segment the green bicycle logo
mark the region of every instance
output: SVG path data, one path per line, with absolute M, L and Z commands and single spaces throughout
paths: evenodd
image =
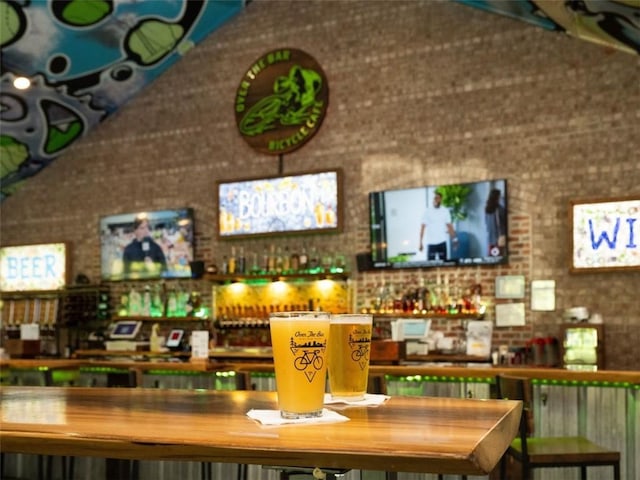
M 273 94 L 262 99 L 250 108 L 240 121 L 239 128 L 244 135 L 253 136 L 261 134 L 276 127 L 276 122 L 283 126 L 293 126 L 302 125 L 309 119 L 316 101 L 316 95 L 322 87 L 322 77 L 313 70 L 304 68 L 295 64 L 290 70 L 287 76 L 279 76 L 274 83 Z
M 304 144 L 317 133 L 326 114 L 328 102 L 328 81 L 322 69 L 315 59 L 303 51 L 295 49 L 279 49 L 268 52 L 254 62 L 248 69 L 240 82 L 236 95 L 235 103 L 236 121 L 239 132 L 245 141 L 253 148 L 264 153 L 280 155 L 295 150 Z

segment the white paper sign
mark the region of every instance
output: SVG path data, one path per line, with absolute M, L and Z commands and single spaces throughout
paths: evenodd
M 507 326 L 525 326 L 525 312 L 524 303 L 520 302 L 518 303 L 512 303 L 496 304 L 496 326 L 500 327 Z
M 20 340 L 40 340 L 40 333 L 39 324 L 32 323 L 26 324 L 20 324 Z
M 531 282 L 531 309 L 537 311 L 555 311 L 555 280 L 535 280 Z
M 488 358 L 491 353 L 493 323 L 485 320 L 478 320 L 476 321 L 468 321 L 467 328 L 467 355 L 483 357 Z
M 191 335 L 191 348 L 192 346 L 191 355 L 192 358 L 205 358 L 205 359 L 209 357 L 209 332 L 205 330 L 201 331 L 193 331 Z

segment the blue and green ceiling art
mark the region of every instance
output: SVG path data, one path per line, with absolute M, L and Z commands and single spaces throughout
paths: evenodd
M 2 199 L 14 193 L 25 179 L 37 173 L 166 70 L 209 34 L 244 8 L 245 0 L 190 0 L 138 1 L 108 0 L 2 1 L 0 5 L 0 44 L 2 55 L 0 102 L 0 186 Z M 20 75 L 32 81 L 29 90 L 17 90 L 12 83 Z
M 546 29 L 563 32 L 580 39 L 596 43 L 634 54 L 640 54 L 640 0 L 454 0 L 460 3 L 521 20 Z
M 0 87 L 0 200 L 12 195 L 26 179 L 36 174 L 170 67 L 191 48 L 242 10 L 249 0 L 0 0 L 0 45 L 2 56 Z M 640 0 L 451 0 L 461 4 L 518 19 L 554 32 L 560 32 L 636 55 L 640 53 Z M 23 75 L 32 81 L 32 88 L 17 91 L 12 80 Z

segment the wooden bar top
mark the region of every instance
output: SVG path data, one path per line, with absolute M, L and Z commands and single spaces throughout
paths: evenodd
M 350 419 L 346 422 L 309 425 L 263 426 L 245 416 L 249 409 L 277 409 L 275 392 L 229 391 L 194 391 L 118 388 L 4 387 L 0 392 L 2 419 L 0 426 L 1 450 L 5 452 L 158 460 L 209 461 L 250 464 L 479 475 L 487 474 L 493 469 L 516 434 L 522 403 L 513 401 L 417 397 L 393 397 L 379 407 L 348 407 L 338 411 Z
M 559 368 L 547 368 L 524 366 L 513 367 L 503 366 L 459 366 L 421 365 L 371 365 L 370 370 L 371 374 L 382 374 L 396 376 L 425 376 L 490 379 L 501 373 L 523 376 L 532 379 L 555 381 L 600 382 L 604 384 L 614 382 L 624 383 L 631 385 L 640 386 L 640 371 L 615 371 L 611 370 L 589 371 L 578 371 Z M 155 370 L 164 370 L 206 372 L 228 370 L 247 372 L 273 372 L 272 362 L 212 361 L 206 362 L 144 361 L 76 359 L 9 359 L 0 361 L 0 369 L 35 369 L 39 368 L 70 369 L 99 367 L 128 368 L 144 371 Z

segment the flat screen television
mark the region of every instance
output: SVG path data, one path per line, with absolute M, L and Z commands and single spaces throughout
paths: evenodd
M 218 213 L 218 236 L 221 240 L 255 236 L 279 235 L 285 233 L 319 233 L 340 231 L 342 227 L 342 170 L 336 169 L 327 171 L 317 171 L 273 177 L 267 177 L 218 182 L 217 189 Z
M 505 178 L 467 183 L 426 186 L 374 192 L 369 193 L 370 215 L 371 258 L 373 268 L 410 268 L 477 265 L 493 265 L 506 263 L 508 254 L 507 235 L 507 187 Z
M 100 221 L 101 255 L 101 279 L 110 281 L 127 280 L 171 278 L 191 278 L 190 264 L 194 258 L 194 223 L 193 210 L 186 208 L 174 209 L 104 216 Z

